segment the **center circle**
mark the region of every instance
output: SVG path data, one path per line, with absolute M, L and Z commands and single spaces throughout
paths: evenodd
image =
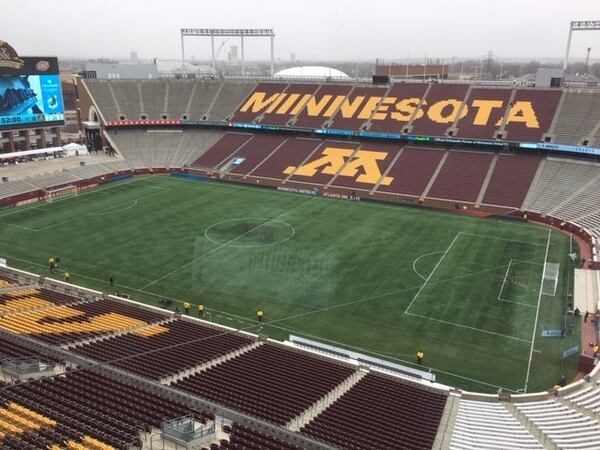
M 236 248 L 252 248 L 270 246 L 283 243 L 292 238 L 295 234 L 295 228 L 287 222 L 266 218 L 234 218 L 218 222 L 206 228 L 204 235 L 206 239 L 215 244 L 222 246 L 226 246 Z

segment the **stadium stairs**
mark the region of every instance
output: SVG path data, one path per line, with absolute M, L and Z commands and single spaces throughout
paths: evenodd
M 598 366 L 586 379 L 550 392 L 526 395 L 485 395 L 463 392 L 401 376 L 392 376 L 372 367 L 357 370 L 357 363 L 320 355 L 273 342 L 259 343 L 254 336 L 234 334 L 222 340 L 213 337 L 221 328 L 200 322 L 189 327 L 165 312 L 117 299 L 97 299 L 87 291 L 53 283 L 35 291 L 38 302 L 14 302 L 13 292 L 1 293 L 0 303 L 10 315 L 0 317 L 0 328 L 34 339 L 52 349 L 68 348 L 69 358 L 83 355 L 99 362 L 115 361 L 110 367 L 138 378 L 138 388 L 117 380 L 113 374 L 84 371 L 0 389 L 0 417 L 12 419 L 0 426 L 0 447 L 12 449 L 54 448 L 57 443 L 115 449 L 139 440 L 140 431 L 158 429 L 163 418 L 191 414 L 189 406 L 156 395 L 154 382 L 200 400 L 209 400 L 259 420 L 265 420 L 342 449 L 467 449 L 536 448 L 597 449 L 600 441 L 600 386 Z M 435 205 L 498 206 L 500 211 L 517 210 L 558 218 L 584 227 L 600 238 L 600 180 L 597 163 L 536 155 L 488 153 L 456 149 L 430 149 L 404 146 L 392 158 L 376 183 L 366 189 L 375 198 L 396 201 L 406 198 Z M 332 175 L 322 177 L 314 185 L 295 179 L 295 171 L 284 172 L 290 165 L 297 168 L 318 157 L 329 141 L 291 137 L 265 139 L 265 135 L 154 127 L 147 129 L 107 129 L 106 136 L 124 158 L 0 185 L 0 200 L 59 185 L 76 184 L 117 173 L 129 173 L 156 168 L 182 168 L 191 163 L 200 174 L 223 171 L 226 179 L 313 187 L 350 192 L 365 187 L 354 181 L 337 187 L 349 160 Z M 234 117 L 257 83 L 227 83 L 222 81 L 156 80 L 106 82 L 86 80 L 84 85 L 92 94 L 102 120 L 154 118 L 182 118 L 224 121 Z M 600 121 L 596 122 L 598 94 L 555 92 L 544 98 L 543 130 L 533 133 L 508 123 L 508 109 L 504 110 L 499 130 L 511 138 L 538 140 L 549 130 L 557 139 L 577 143 L 589 136 L 592 143 L 600 141 Z M 227 437 L 211 443 L 210 448 L 300 448 L 244 424 L 233 423 Z M 13 336 L 0 335 L 5 347 L 0 354 L 52 359 L 54 352 L 35 349 L 24 339 L 17 344 Z M 416 84 L 389 88 L 386 96 L 398 89 L 419 90 L 420 109 L 449 90 Z M 339 103 L 328 122 L 383 130 L 393 125 L 370 120 L 346 121 Z M 211 337 L 210 343 L 196 352 L 172 349 L 173 342 L 182 342 L 182 336 Z M 321 84 L 306 91 L 357 95 L 363 87 Z M 240 151 L 255 148 L 245 167 L 223 169 Z M 509 101 L 534 99 L 545 93 L 512 88 Z M 324 123 L 299 111 L 292 120 L 303 126 L 321 127 Z M 447 127 L 426 128 L 417 121 L 415 111 L 406 126 L 442 135 Z M 41 415 L 49 426 L 33 426 L 23 416 Z M 60 319 L 48 333 L 40 326 L 46 316 Z M 457 89 L 456 94 L 465 104 L 476 89 Z M 460 135 L 470 131 L 459 119 L 452 124 Z M 250 113 L 247 120 L 273 120 L 269 115 Z M 155 357 L 137 358 L 145 350 L 158 350 Z M 203 421 L 211 418 L 210 412 L 194 411 Z M 356 154 L 360 144 L 343 141 Z M 383 177 L 393 177 L 395 182 L 383 186 Z M 581 100 L 587 115 L 573 106 Z M 7 275 L 25 277 L 21 272 L 7 271 Z M 277 87 L 288 92 L 289 82 Z M 485 131 L 496 134 L 495 125 Z
M 78 346 L 87 345 L 100 342 L 104 340 L 132 333 L 144 333 L 145 330 L 152 329 L 156 327 L 161 327 L 176 320 L 172 317 L 168 317 L 153 323 L 152 324 L 144 323 L 125 329 L 120 329 L 116 331 L 89 338 L 86 338 L 79 341 L 72 341 L 61 345 L 61 348 L 66 349 L 73 349 Z
M 160 379 L 160 383 L 168 385 L 178 382 L 188 377 L 210 369 L 242 355 L 253 350 L 263 344 L 260 342 L 254 342 L 246 346 L 221 355 L 216 358 L 207 361 L 185 370 L 183 370 L 173 375 Z
M 171 365 L 169 378 L 159 378 L 173 388 L 232 407 L 344 450 L 403 449 L 539 449 L 543 448 L 596 449 L 600 438 L 600 366 L 583 380 L 546 393 L 510 395 L 486 395 L 464 392 L 402 376 L 385 374 L 378 369 L 287 345 L 260 341 L 251 335 L 245 334 L 231 344 L 238 348 L 226 350 L 217 345 L 225 336 L 200 347 L 216 346 L 220 352 L 185 370 Z M 10 449 L 38 449 L 72 441 L 69 448 L 120 448 L 127 443 L 142 443 L 141 436 L 159 430 L 164 417 L 179 417 L 192 413 L 205 423 L 213 417 L 210 413 L 159 397 L 146 382 L 138 381 L 135 388 L 109 374 L 86 370 L 66 374 L 64 378 L 40 380 L 21 384 L 7 390 L 0 390 L 0 447 Z M 47 279 L 39 291 L 54 302 L 51 308 L 74 307 L 79 299 L 103 306 L 87 310 L 86 320 L 92 320 L 99 311 L 145 319 L 145 324 L 120 335 L 119 321 L 83 344 L 80 331 L 69 331 L 67 317 L 65 333 L 74 336 L 48 340 L 43 334 L 30 335 L 55 347 L 63 342 L 78 344 L 66 352 L 105 347 L 109 342 L 131 357 L 144 350 L 128 350 L 125 341 L 150 342 L 149 350 L 156 349 L 153 343 L 169 342 L 170 329 L 176 324 L 183 330 L 221 334 L 225 332 L 236 334 L 233 330 L 186 317 L 174 319 L 170 313 L 120 299 L 94 299 L 96 293 Z M 250 424 L 225 425 L 205 449 L 264 448 L 276 450 L 305 448 L 253 429 Z M 41 353 L 16 335 L 2 332 L 0 354 L 54 359 L 54 355 Z M 16 270 L 2 269 L 5 288 L 19 283 L 37 285 L 36 277 Z M 180 335 L 173 335 L 176 342 L 183 342 Z M 93 397 L 95 407 L 87 406 Z M 159 352 L 155 364 L 162 359 Z
M 307 425 L 325 410 L 331 406 L 366 376 L 368 372 L 359 369 L 355 371 L 327 394 L 311 405 L 297 416 L 289 421 L 285 426 L 288 429 L 292 431 L 299 431 Z

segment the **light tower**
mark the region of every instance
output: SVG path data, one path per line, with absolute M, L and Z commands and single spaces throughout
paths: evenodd
M 570 22 L 569 32 L 568 35 L 566 52 L 564 61 L 563 68 L 566 71 L 568 64 L 571 43 L 572 31 L 589 31 L 600 30 L 600 20 L 589 20 L 587 21 L 574 21 Z
M 589 60 L 591 49 L 591 47 L 588 47 L 587 50 L 586 58 L 585 63 L 585 74 L 589 73 L 588 72 Z

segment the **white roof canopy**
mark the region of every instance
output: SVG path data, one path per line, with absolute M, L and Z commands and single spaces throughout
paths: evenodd
M 350 77 L 342 71 L 333 68 L 322 66 L 300 66 L 296 67 L 285 69 L 275 73 L 274 78 L 330 78 L 345 79 L 349 79 Z

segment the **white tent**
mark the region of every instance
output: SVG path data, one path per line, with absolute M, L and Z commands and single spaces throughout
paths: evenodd
M 88 151 L 87 147 L 76 143 L 71 143 L 61 147 L 54 147 L 41 149 L 21 151 L 8 153 L 0 154 L 0 159 L 6 159 L 19 158 L 27 156 L 34 156 L 53 155 L 62 153 L 66 156 L 87 155 Z
M 74 143 L 70 143 L 62 147 L 63 151 L 66 156 L 84 155 L 88 155 L 88 150 L 86 146 L 80 144 Z

